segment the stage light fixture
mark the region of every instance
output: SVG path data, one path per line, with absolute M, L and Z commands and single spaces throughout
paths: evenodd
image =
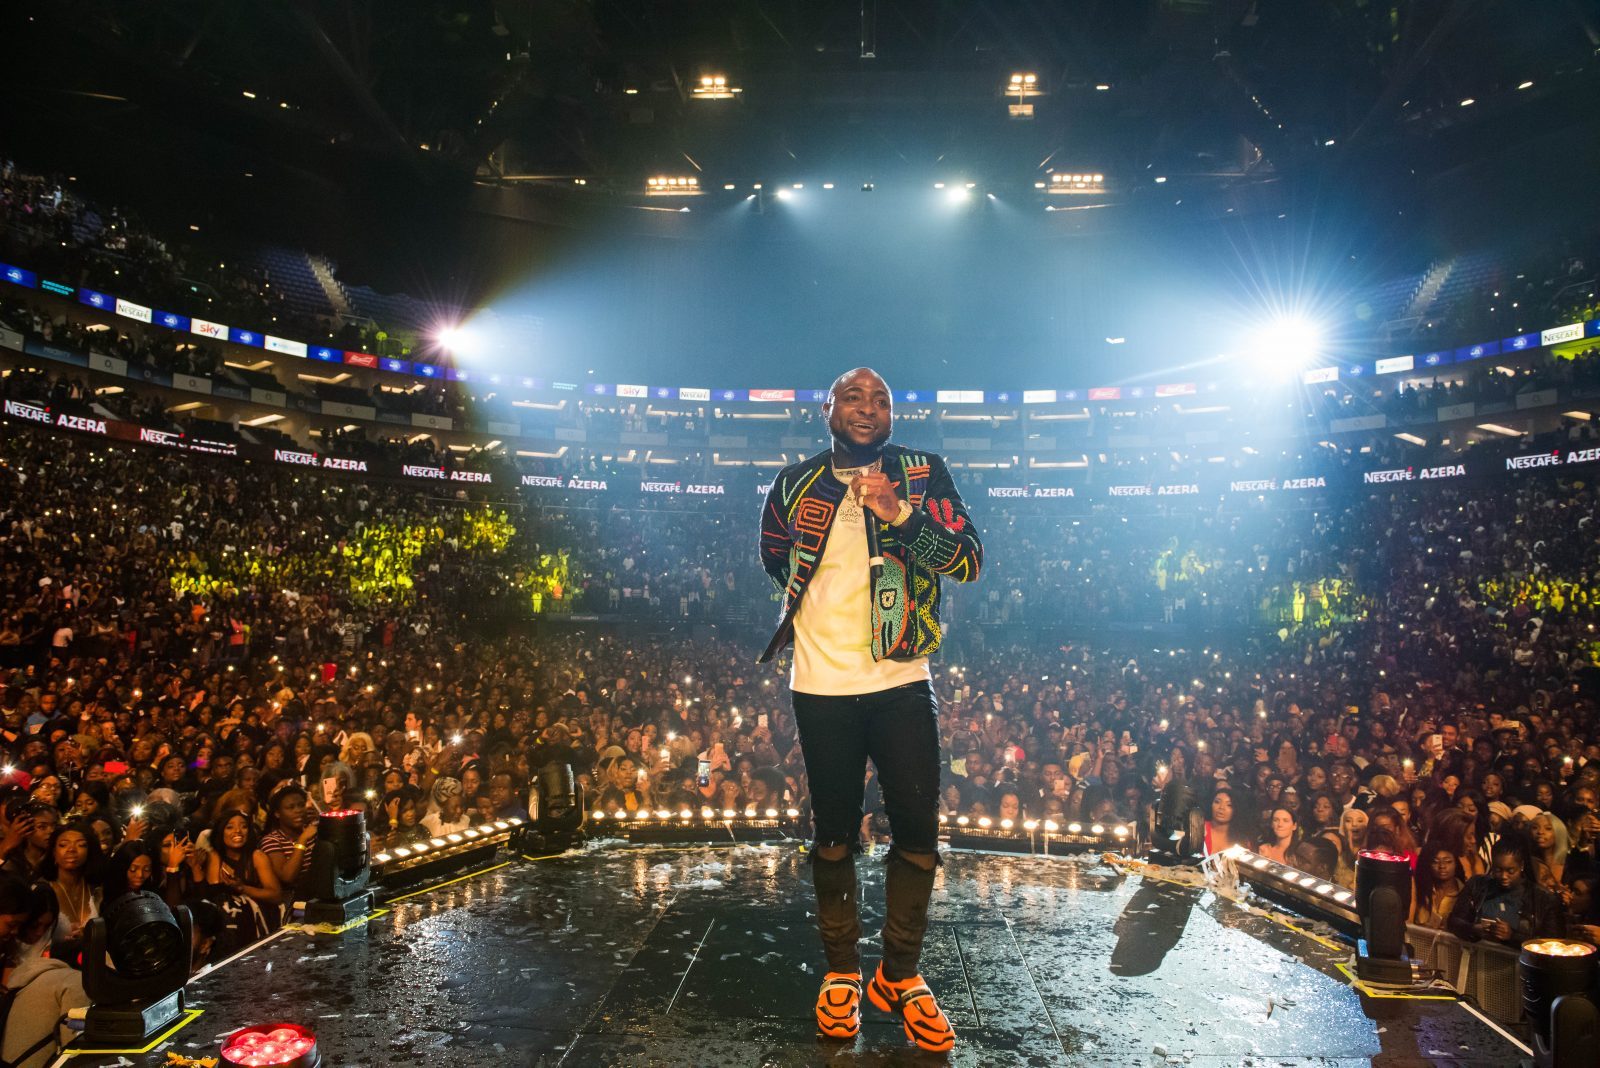
M 691 86 L 691 99 L 711 101 L 732 99 L 737 94 L 742 93 L 742 88 L 730 85 L 728 77 L 723 74 L 710 74 L 701 76 L 698 83 Z
M 342 925 L 369 912 L 373 903 L 369 849 L 370 840 L 366 829 L 364 813 L 358 810 L 333 810 L 319 815 L 316 841 L 311 850 L 302 884 L 306 895 L 304 918 L 306 923 Z M 426 853 L 431 846 L 419 842 L 412 845 L 412 853 Z
M 1051 172 L 1047 190 L 1051 195 L 1090 195 L 1104 192 L 1104 174 L 1089 172 Z
M 91 1047 L 140 1046 L 175 1022 L 185 1010 L 184 987 L 189 976 L 192 922 L 187 908 L 170 909 L 160 896 L 144 890 L 123 895 L 108 905 L 103 915 L 91 919 L 86 926 L 82 959 L 84 991 L 92 1002 L 85 1016 L 84 1044 Z
M 732 809 L 720 811 L 707 807 L 698 814 L 687 808 L 677 812 L 669 810 L 641 810 L 628 819 L 625 812 L 613 820 L 602 815 L 596 817 L 595 822 L 603 825 L 599 833 L 609 836 L 624 837 L 629 841 L 651 843 L 722 842 L 731 839 L 738 842 L 775 840 L 793 836 L 793 828 L 786 826 L 777 808 L 759 810 L 750 805 L 742 814 Z M 788 809 L 787 816 L 791 822 L 799 816 L 798 809 Z
M 1002 89 L 1003 95 L 1020 99 L 1038 96 L 1043 94 L 1042 84 L 1036 72 L 1016 72 L 1011 74 L 1007 82 Z
M 1261 856 L 1241 846 L 1231 846 L 1225 854 L 1236 862 L 1240 878 L 1269 896 L 1285 899 L 1295 907 L 1306 910 L 1344 929 L 1355 931 L 1359 929 L 1360 919 L 1356 907 L 1356 895 L 1350 891 L 1319 877 Z M 1171 852 L 1177 855 L 1183 831 L 1172 831 Z M 1184 793 L 1192 796 L 1185 786 Z
M 1599 958 L 1593 945 L 1559 939 L 1541 939 L 1523 944 L 1518 964 L 1524 1018 L 1531 1024 L 1534 1040 L 1534 1065 L 1538 1068 L 1557 1068 L 1592 1064 L 1596 1042 L 1600 1037 L 1600 1014 L 1592 997 Z
M 378 853 L 371 858 L 372 879 L 387 889 L 468 866 L 474 862 L 492 857 L 501 844 L 525 834 L 526 823 L 519 818 L 513 818 L 473 828 Z
M 466 327 L 460 324 L 448 324 L 437 327 L 433 334 L 434 339 L 438 347 L 448 353 L 455 355 L 468 355 L 472 347 L 472 336 Z
M 322 1062 L 316 1037 L 309 1029 L 293 1024 L 272 1024 L 246 1027 L 230 1034 L 222 1043 L 221 1063 L 229 1068 L 255 1068 L 267 1066 L 278 1068 L 317 1068 Z
M 776 192 L 777 199 L 784 201 L 790 200 L 793 194 L 790 189 L 784 189 L 780 188 Z
M 1088 831 L 1080 824 L 1070 824 L 1064 834 L 1054 821 L 999 819 L 990 817 L 940 814 L 938 818 L 941 838 L 952 848 L 1049 855 L 1071 855 L 1088 851 L 1125 847 L 1138 829 L 1126 824 L 1107 825 L 1101 824 Z
M 946 190 L 946 196 L 949 201 L 953 203 L 960 203 L 970 200 L 970 189 L 963 187 L 952 187 Z
M 256 1068 L 267 1064 L 286 1068 L 315 1068 L 322 1063 L 322 1051 L 317 1046 L 317 1038 L 310 1029 L 291 1023 L 269 1023 L 263 1026 L 246 1026 L 222 1039 L 222 1062 L 230 1068 Z
M 1413 980 L 1413 965 L 1407 954 L 1406 925 L 1411 901 L 1412 879 L 1410 860 L 1405 856 L 1372 850 L 1359 852 L 1356 867 L 1356 909 L 1361 923 L 1361 937 L 1358 945 L 1357 976 L 1364 981 L 1395 985 L 1409 985 Z
M 678 197 L 702 195 L 703 191 L 696 176 L 671 176 L 661 175 L 647 178 L 645 185 L 645 195 L 657 197 Z
M 875 191 L 875 184 L 871 182 L 862 183 L 861 192 L 868 193 Z
M 1281 382 L 1296 379 L 1302 369 L 1323 355 L 1323 332 L 1317 324 L 1308 318 L 1296 315 L 1280 315 L 1257 327 L 1248 338 L 1246 355 L 1250 364 L 1249 372 L 1266 376 Z

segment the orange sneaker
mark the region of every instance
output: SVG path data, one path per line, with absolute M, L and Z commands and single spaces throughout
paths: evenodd
M 847 1040 L 856 1037 L 860 1029 L 860 1005 L 862 978 L 861 972 L 826 972 L 816 1003 L 816 1017 L 819 1033 L 828 1039 Z
M 906 1036 L 920 1049 L 931 1052 L 947 1052 L 953 1048 L 955 1037 L 951 1026 L 924 980 L 919 976 L 897 982 L 890 982 L 885 977 L 880 963 L 868 988 L 868 997 L 876 1008 L 887 1013 L 897 1013 L 901 1016 Z

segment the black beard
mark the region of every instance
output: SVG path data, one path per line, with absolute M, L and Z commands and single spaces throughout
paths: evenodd
M 839 436 L 833 437 L 833 453 L 836 462 L 842 455 L 848 462 L 837 466 L 852 468 L 870 465 L 880 459 L 888 440 L 888 434 L 881 439 L 865 445 L 856 445 Z

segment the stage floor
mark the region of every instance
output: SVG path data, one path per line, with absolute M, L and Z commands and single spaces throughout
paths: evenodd
M 687 848 L 604 845 L 557 858 L 512 863 L 398 900 L 370 922 L 337 936 L 290 931 L 190 983 L 191 1006 L 204 1012 L 151 1053 L 72 1057 L 72 1065 L 163 1065 L 165 1051 L 215 1056 L 220 1037 L 247 1023 L 293 1020 L 317 1031 L 327 1065 L 730 1066 L 950 1064 L 1004 1066 L 1193 1064 L 1206 1066 L 1509 1065 L 1522 1053 L 1453 1000 L 1369 999 L 1355 992 L 1335 966 L 1343 952 L 1205 891 L 1121 872 L 1092 858 L 1050 859 L 967 853 L 948 854 L 934 897 L 923 969 L 958 1033 L 949 1058 L 915 1052 L 897 1023 L 869 1008 L 859 1040 L 847 1047 L 817 1042 L 810 1014 L 823 963 L 811 918 L 809 874 L 794 843 Z M 882 859 L 863 858 L 867 968 L 875 964 L 883 885 Z

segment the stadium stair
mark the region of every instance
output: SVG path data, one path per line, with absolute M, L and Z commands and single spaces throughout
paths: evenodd
M 261 250 L 256 257 L 258 264 L 266 273 L 273 286 L 284 294 L 284 298 L 291 310 L 302 315 L 319 318 L 329 318 L 338 314 L 317 274 L 311 257 L 303 251 L 270 247 Z
M 1448 280 L 1456 262 L 1456 257 L 1437 262 L 1429 267 L 1406 309 L 1405 316 L 1412 319 L 1419 319 L 1426 315 Z
M 351 313 L 350 302 L 342 286 L 334 276 L 332 264 L 323 257 L 315 255 L 306 256 L 311 271 L 331 308 L 338 317 L 343 318 Z

